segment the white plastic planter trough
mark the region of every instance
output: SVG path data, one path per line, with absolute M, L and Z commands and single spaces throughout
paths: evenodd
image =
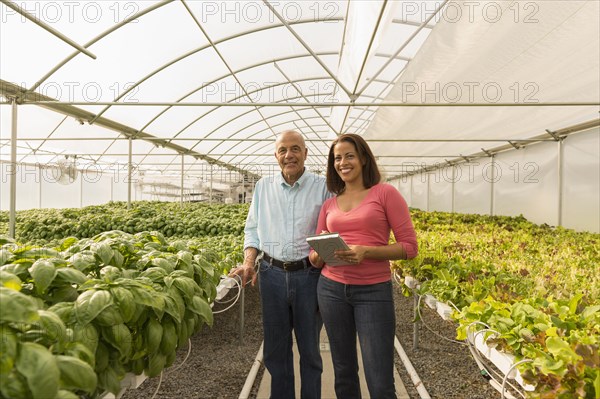
M 140 375 L 136 375 L 132 373 L 127 373 L 121 382 L 121 389 L 119 393 L 115 396 L 114 394 L 110 393 L 106 393 L 100 397 L 103 399 L 117 399 L 121 398 L 128 389 L 135 389 L 139 387 L 148 377 L 143 373 Z
M 450 320 L 453 310 L 453 308 L 449 305 L 443 302 L 437 300 L 436 305 L 436 310 L 437 312 L 443 320 Z
M 514 378 L 525 391 L 534 391 L 535 387 L 525 383 L 519 371 L 515 368 L 511 369 L 511 368 L 515 362 L 515 358 L 513 355 L 501 352 L 487 345 L 484 339 L 484 333 L 469 334 L 469 339 L 473 344 L 473 335 L 475 336 L 474 343 L 475 348 L 482 354 L 492 363 L 505 375 L 511 370 L 510 373 L 509 378 Z
M 437 309 L 437 305 L 438 301 L 437 300 L 433 295 L 429 294 L 425 294 L 424 296 L 424 300 L 428 307 L 435 310 Z

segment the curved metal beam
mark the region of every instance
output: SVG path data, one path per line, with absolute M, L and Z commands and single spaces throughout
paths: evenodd
M 345 86 L 330 70 L 325 63 L 321 60 L 304 40 L 295 32 L 290 23 L 285 20 L 275 9 L 269 2 L 268 0 L 263 0 L 263 2 L 288 30 L 300 43 L 313 57 L 338 85 L 341 89 L 345 91 L 347 95 L 351 98 L 351 94 Z
M 253 34 L 272 29 L 280 28 L 284 26 L 282 23 L 277 25 L 267 26 L 253 29 L 217 40 L 212 44 L 208 44 L 192 50 L 168 62 L 150 73 L 133 85 L 129 86 L 125 91 L 115 98 L 113 102 L 117 102 L 119 100 L 132 90 L 144 82 L 158 73 L 194 54 L 213 47 L 218 44 L 221 44 L 244 36 Z M 313 20 L 301 20 L 292 23 L 296 25 L 316 22 Z M 99 112 L 100 117 L 110 106 L 110 104 Z M 329 19 L 325 19 L 322 21 L 339 21 L 339 18 L 331 18 Z M 296 58 L 296 56 L 290 57 L 282 57 L 281 60 Z M 263 65 L 274 60 L 271 59 L 267 62 L 259 64 L 257 65 Z M 243 71 L 247 68 L 243 68 L 235 72 Z M 232 74 L 227 74 L 223 78 L 230 76 Z M 222 79 L 220 78 L 214 81 Z
M 207 115 L 220 108 L 218 107 L 210 110 L 193 121 L 186 126 L 172 137 L 164 140 L 169 143 L 174 139 L 176 139 L 178 135 L 182 133 L 191 126 Z M 242 116 L 255 111 L 251 110 L 241 114 L 232 119 L 231 119 L 220 125 L 212 131 L 208 133 L 205 137 L 208 137 L 219 129 Z M 249 94 L 267 89 L 279 86 L 284 83 L 280 83 L 275 85 L 264 88 L 257 89 Z M 106 151 L 117 141 L 115 140 L 104 150 Z M 234 101 L 242 96 L 235 97 L 229 101 Z M 193 150 L 197 144 L 196 144 L 189 150 Z M 313 78 L 309 80 L 316 80 Z M 199 142 L 203 140 L 200 138 Z M 220 142 L 217 146 L 221 144 Z
M 83 45 L 83 47 L 89 47 L 106 36 L 122 27 L 128 23 L 173 1 L 175 0 L 164 0 L 137 13 L 113 26 Z M 77 51 L 63 60 L 39 80 L 30 88 L 25 93 L 26 95 L 34 91 L 45 81 L 63 66 L 78 55 L 80 51 Z
M 8 7 L 12 9 L 24 17 L 28 19 L 48 32 L 63 41 L 76 49 L 80 52 L 88 56 L 93 59 L 98 58 L 94 54 L 71 39 L 57 30 L 53 28 L 44 22 L 20 7 L 9 0 L 0 0 L 4 4 Z

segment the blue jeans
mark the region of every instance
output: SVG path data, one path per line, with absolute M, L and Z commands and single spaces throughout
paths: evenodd
M 359 380 L 356 337 L 358 332 L 365 375 L 370 397 L 378 399 L 396 398 L 393 373 L 394 359 L 395 313 L 391 281 L 370 285 L 348 285 L 336 282 L 321 275 L 317 288 L 319 308 L 323 319 L 329 340 L 334 369 L 336 397 L 340 399 L 361 399 Z
M 320 270 L 312 267 L 294 272 L 288 272 L 262 261 L 259 266 L 259 285 L 261 296 L 263 319 L 264 341 L 263 353 L 265 366 L 271 375 L 271 399 L 295 399 L 292 341 L 292 329 L 294 331 L 300 356 L 301 397 L 307 399 L 321 399 L 321 385 L 322 363 L 319 345 L 319 335 L 323 324 L 318 308 L 316 290 L 320 275 Z

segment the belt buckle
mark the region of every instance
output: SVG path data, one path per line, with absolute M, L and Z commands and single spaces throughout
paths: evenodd
M 289 267 L 293 266 L 294 262 L 283 262 L 283 269 L 286 271 L 288 271 L 288 267 Z

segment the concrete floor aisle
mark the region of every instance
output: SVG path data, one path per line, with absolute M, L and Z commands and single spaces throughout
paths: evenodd
M 323 363 L 322 386 L 322 399 L 336 399 L 334 388 L 334 375 L 332 361 L 327 337 L 324 328 L 321 334 L 321 352 Z M 265 370 L 257 395 L 257 399 L 268 399 L 270 391 L 270 374 Z M 295 366 L 295 378 L 296 398 L 300 399 L 300 385 L 299 356 L 295 341 L 293 346 Z M 394 375 L 397 399 L 409 399 L 409 396 L 403 383 L 396 369 L 394 369 Z M 362 360 L 360 354 L 360 345 L 359 348 L 359 375 L 362 395 L 363 399 L 370 399 L 363 370 Z

